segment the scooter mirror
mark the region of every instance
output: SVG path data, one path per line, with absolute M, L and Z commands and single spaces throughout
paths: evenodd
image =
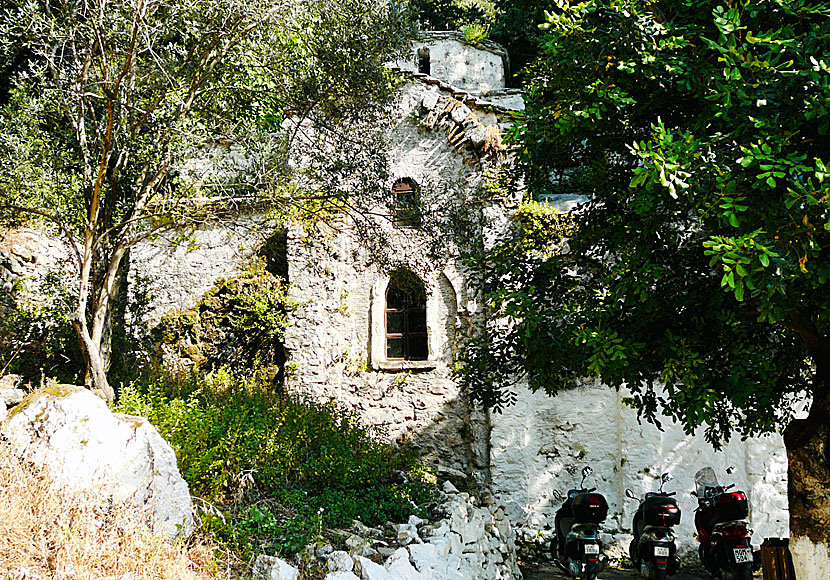
M 585 466 L 582 471 L 582 480 L 579 486 L 584 488 L 584 483 L 586 478 L 594 472 L 590 466 Z
M 695 498 L 698 498 L 698 493 L 697 495 L 696 491 L 691 491 L 689 495 Z
M 733 473 L 736 471 L 736 467 L 734 466 L 730 466 L 726 469 L 726 473 L 731 475 Z
M 671 473 L 667 472 L 661 475 L 661 480 L 664 484 L 665 483 L 674 479 Z
M 628 489 L 626 489 L 625 494 L 628 498 L 633 499 L 638 499 L 632 490 Z

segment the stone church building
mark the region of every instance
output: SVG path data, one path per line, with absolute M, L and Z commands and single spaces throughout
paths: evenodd
M 605 529 L 627 547 L 626 535 L 636 503 L 625 500 L 626 487 L 640 493 L 657 488 L 660 472 L 671 471 L 683 515 L 679 542 L 694 549 L 692 515 L 696 503 L 689 496 L 696 469 L 712 464 L 719 476 L 746 489 L 753 507 L 752 522 L 758 537 L 787 535 L 786 487 L 787 459 L 780 437 L 773 436 L 732 442 L 717 454 L 699 437 L 687 437 L 678 426 L 667 425 L 664 432 L 636 420 L 636 413 L 622 404 L 623 394 L 593 382 L 555 397 L 522 392 L 517 404 L 496 415 L 473 407 L 454 381 L 451 371 L 461 333 L 479 323 L 484 315 L 451 243 L 439 260 L 427 252 L 418 228 L 418 212 L 406 212 L 421 203 L 420 196 L 436 191 L 461 203 L 477 216 L 479 244 L 490 245 L 511 222 L 505 202 L 488 200 L 480 195 L 487 177 L 504 155 L 501 137 L 512 113 L 524 108 L 520 91 L 504 87 L 509 68 L 508 54 L 489 40 L 470 47 L 459 33 L 436 32 L 423 35 L 407 57 L 394 64 L 408 79 L 399 94 L 396 123 L 388 153 L 390 173 L 386 186 L 400 204 L 386 226 L 392 260 L 382 265 L 374 262 L 349 227 L 292 227 L 286 232 L 289 294 L 300 305 L 293 313 L 285 345 L 290 357 L 287 385 L 291 390 L 347 405 L 383 436 L 418 450 L 443 478 L 466 478 L 488 487 L 506 506 L 511 522 L 530 536 L 550 537 L 556 504 L 552 493 L 579 484 L 579 469 L 590 463 L 595 475 L 590 483 L 607 496 L 611 509 Z M 155 314 L 190 308 L 219 278 L 232 276 L 259 243 L 242 228 L 200 230 L 195 249 L 149 245 L 135 249 L 132 260 L 137 272 L 151 274 Z

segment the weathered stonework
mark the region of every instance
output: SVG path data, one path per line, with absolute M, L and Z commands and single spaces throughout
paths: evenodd
M 598 489 L 607 496 L 612 511 L 604 527 L 618 546 L 626 547 L 635 503 L 623 499 L 626 487 L 638 494 L 656 487 L 660 472 L 670 470 L 676 479 L 667 487 L 676 491 L 683 513 L 679 542 L 691 549 L 695 501 L 688 496 L 696 469 L 712 464 L 719 476 L 749 493 L 758 546 L 762 537 L 787 535 L 786 457 L 780 437 L 771 436 L 731 442 L 718 454 L 699 436 L 687 437 L 677 425 L 665 424 L 663 432 L 637 421 L 635 412 L 622 406 L 622 394 L 593 383 L 552 398 L 540 393 L 520 392 L 518 404 L 492 416 L 473 408 L 453 380 L 451 370 L 461 331 L 477 327 L 483 315 L 450 243 L 440 259 L 421 251 L 417 230 L 395 227 L 390 219 L 383 226 L 390 239 L 389 252 L 400 266 L 407 266 L 425 282 L 429 354 L 426 361 L 389 361 L 384 357 L 383 302 L 390 271 L 377 265 L 346 222 L 336 229 L 325 226 L 289 228 L 287 252 L 290 297 L 299 302 L 285 340 L 290 355 L 287 387 L 322 400 L 334 400 L 357 410 L 367 424 L 378 426 L 388 438 L 416 448 L 446 476 L 470 476 L 489 485 L 524 536 L 550 537 L 556 504 L 553 489 L 562 491 L 579 482 L 578 472 L 584 464 L 592 464 Z M 509 210 L 499 202 L 478 200 L 487 171 L 506 153 L 500 140 L 508 109 L 521 109 L 520 95 L 503 89 L 504 58 L 498 50 L 480 49 L 461 44 L 456 34 L 430 36 L 430 75 L 417 73 L 416 55 L 398 65 L 412 80 L 401 89 L 389 152 L 391 186 L 399 178 L 411 178 L 423 191 L 429 209 L 463 203 L 481 221 L 475 242 L 488 249 L 513 227 Z M 235 223 L 202 228 L 186 241 L 156 239 L 132 251 L 131 286 L 147 283 L 156 298 L 146 321 L 154 324 L 165 312 L 190 308 L 221 278 L 237 274 L 262 241 L 261 220 L 246 217 Z M 41 259 L 15 259 L 16 279 L 27 277 Z M 0 255 L 3 281 L 11 280 L 11 262 Z M 459 78 L 456 67 L 469 61 L 473 72 Z M 561 207 L 565 211 L 582 200 L 563 198 Z M 731 477 L 724 473 L 730 464 L 738 469 Z
M 735 437 L 718 452 L 714 452 L 701 433 L 688 437 L 679 426 L 666 421 L 662 432 L 650 424 L 637 422 L 636 411 L 621 403 L 626 394 L 600 384 L 588 383 L 552 398 L 543 393 L 520 392 L 517 404 L 492 417 L 490 469 L 493 493 L 507 506 L 509 518 L 521 529 L 520 536 L 530 541 L 540 537 L 547 541 L 553 536 L 554 515 L 561 502 L 554 497 L 555 490 L 562 493 L 579 484 L 581 467 L 589 464 L 595 473 L 586 483 L 604 494 L 609 503 L 609 516 L 603 525 L 607 542 L 616 545 L 615 555 L 625 555 L 631 538 L 630 529 L 637 503 L 625 498 L 625 489 L 631 489 L 638 496 L 658 488 L 661 472 L 669 471 L 675 479 L 666 485 L 666 491 L 676 491 L 683 518 L 677 528 L 679 545 L 682 551 L 697 550 L 693 514 L 698 502 L 690 496 L 696 471 L 705 466 L 713 466 L 721 483 L 734 483 L 749 495 L 756 550 L 764 537 L 788 536 L 787 486 L 787 456 L 780 436 L 753 437 L 744 442 Z M 730 476 L 727 472 L 729 466 L 736 468 Z
M 128 288 L 131 294 L 137 291 L 148 292 L 152 297 L 150 309 L 145 318 L 145 322 L 151 325 L 156 324 L 164 314 L 174 311 L 184 311 L 194 306 L 220 279 L 231 277 L 239 273 L 245 262 L 253 256 L 273 228 L 260 216 L 242 216 L 232 223 L 207 224 L 194 231 L 184 234 L 164 234 L 133 247 L 130 252 L 130 259 L 133 265 L 130 270 Z
M 473 46 L 465 43 L 463 34 L 451 31 L 422 32 L 419 41 L 415 42 L 409 55 L 394 62 L 402 69 L 414 72 L 423 72 L 419 66 L 421 60 L 426 57 L 430 76 L 441 79 L 457 88 L 482 93 L 503 89 L 505 85 L 505 77 L 508 67 L 507 52 L 499 45 L 486 39 Z

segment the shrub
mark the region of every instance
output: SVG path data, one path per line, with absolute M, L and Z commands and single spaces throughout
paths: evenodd
M 321 404 L 302 398 L 276 393 L 259 382 L 222 371 L 180 379 L 165 376 L 143 385 L 124 389 L 116 410 L 146 416 L 176 450 L 180 468 L 193 493 L 217 505 L 223 514 L 205 517 L 208 526 L 221 538 L 246 553 L 253 550 L 292 553 L 303 547 L 320 529 L 348 525 L 356 518 L 372 526 L 390 519 L 403 520 L 415 511 L 415 505 L 428 499 L 427 489 L 416 477 L 402 478 L 399 474 L 416 472 L 416 455 L 380 441 L 378 433 L 361 425 L 354 414 L 333 404 Z M 255 492 L 240 504 L 248 477 L 253 478 Z
M 281 367 L 285 364 L 284 334 L 288 324 L 288 312 L 295 306 L 288 298 L 285 282 L 267 270 L 265 260 L 252 264 L 250 269 L 236 278 L 222 279 L 190 310 L 167 314 L 153 332 L 153 341 L 166 346 L 183 359 L 190 359 L 203 373 L 224 367 L 242 369 L 252 367 Z

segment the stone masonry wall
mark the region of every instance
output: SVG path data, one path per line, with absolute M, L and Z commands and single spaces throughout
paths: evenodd
M 150 293 L 152 300 L 145 322 L 152 325 L 158 322 L 163 315 L 169 312 L 186 310 L 194 306 L 202 296 L 221 279 L 236 276 L 274 228 L 259 216 L 241 216 L 232 223 L 206 225 L 184 237 L 174 234 L 162 235 L 137 245 L 130 250 L 131 266 L 128 281 L 128 290 L 131 298 L 137 290 Z
M 450 375 L 458 308 L 458 293 L 442 269 L 422 274 L 428 296 L 428 321 L 431 361 L 387 364 L 372 350 L 373 336 L 383 332 L 382 320 L 376 318 L 378 302 L 384 298 L 387 273 L 360 261 L 360 252 L 349 232 L 320 227 L 310 232 L 294 227 L 289 233 L 289 262 L 290 296 L 300 304 L 293 316 L 285 339 L 293 368 L 289 375 L 289 389 L 309 395 L 319 400 L 331 400 L 356 410 L 367 424 L 378 427 L 386 438 L 416 448 L 426 460 L 455 475 L 469 474 L 482 467 L 487 455 L 473 456 L 473 433 L 470 427 L 471 408 Z
M 623 405 L 624 394 L 598 384 L 590 383 L 552 398 L 543 393 L 520 392 L 518 403 L 501 414 L 492 416 L 491 451 L 492 492 L 506 505 L 510 520 L 522 528 L 526 540 L 541 535 L 547 542 L 553 533 L 554 514 L 560 503 L 554 497 L 554 489 L 562 493 L 580 483 L 582 466 L 591 465 L 595 473 L 585 482 L 605 495 L 609 503 L 609 516 L 603 527 L 622 554 L 629 547 L 631 522 L 638 503 L 624 497 L 627 487 L 638 495 L 659 489 L 660 474 L 668 470 L 675 477 L 663 489 L 676 492 L 682 515 L 677 538 L 682 550 L 697 550 L 694 534 L 694 511 L 698 502 L 689 494 L 694 488 L 694 475 L 701 467 L 712 466 L 721 484 L 734 483 L 749 494 L 756 549 L 764 537 L 784 537 L 788 535 L 787 484 L 787 458 L 781 437 L 777 435 L 751 438 L 743 442 L 736 436 L 717 453 L 705 442 L 701 432 L 689 437 L 669 420 L 664 421 L 662 432 L 649 423 L 638 424 L 635 411 Z M 730 476 L 726 471 L 730 465 L 736 468 Z
M 458 88 L 483 93 L 505 88 L 506 62 L 507 58 L 503 48 L 494 43 L 486 41 L 477 46 L 468 45 L 463 42 L 463 34 L 450 31 L 424 33 L 421 39 L 413 44 L 410 54 L 396 61 L 395 65 L 405 70 L 418 72 L 419 50 L 428 50 L 430 67 L 429 75 L 443 80 Z

